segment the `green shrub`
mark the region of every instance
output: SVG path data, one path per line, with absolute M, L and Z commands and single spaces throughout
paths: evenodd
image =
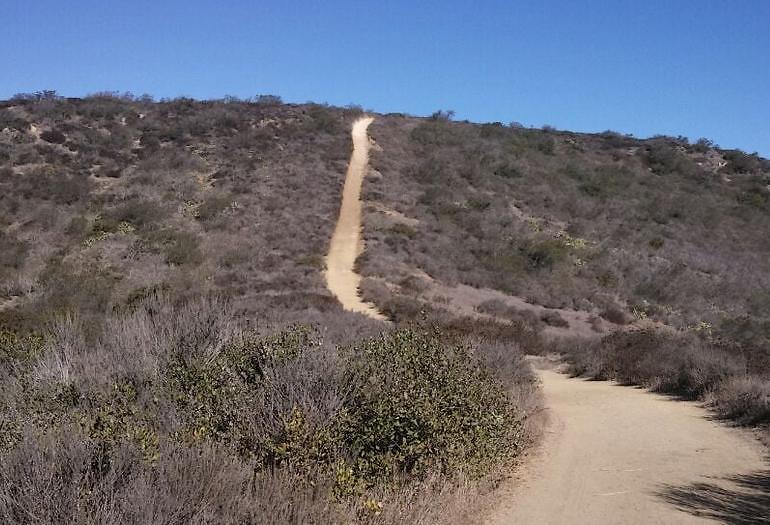
M 610 305 L 602 310 L 600 317 L 605 319 L 610 322 L 614 324 L 621 325 L 625 325 L 629 323 L 629 316 L 624 310 L 619 307 L 614 305 Z
M 41 139 L 47 142 L 57 144 L 64 144 L 66 141 L 66 137 L 64 133 L 57 129 L 50 129 L 42 132 L 40 136 Z
M 397 223 L 390 227 L 388 231 L 393 234 L 400 236 L 403 236 L 409 239 L 413 239 L 417 235 L 417 231 L 412 227 L 406 224 L 402 223 Z
M 483 372 L 465 347 L 442 344 L 437 336 L 414 329 L 402 329 L 360 344 L 351 351 L 346 366 L 346 381 L 354 386 L 340 429 L 345 443 L 349 443 L 354 472 L 366 480 L 386 479 L 398 472 L 418 474 L 437 468 L 445 472 L 466 471 L 475 474 L 483 473 L 515 451 L 519 443 L 521 427 L 515 411 L 507 399 L 503 388 Z
M 17 271 L 21 268 L 25 261 L 29 250 L 28 244 L 8 235 L 4 232 L 0 232 L 0 276 L 4 279 L 9 276 L 11 272 Z
M 546 325 L 554 327 L 560 327 L 564 328 L 569 327 L 568 321 L 563 318 L 559 313 L 560 312 L 553 310 L 555 311 L 544 311 L 540 316 L 540 320 L 542 320 Z
M 494 175 L 508 179 L 513 179 L 522 177 L 522 173 L 521 170 L 511 163 L 502 163 L 494 169 Z
M 27 199 L 51 200 L 58 204 L 74 204 L 84 200 L 88 197 L 93 185 L 88 176 L 81 173 L 69 173 L 60 171 L 56 171 L 46 166 L 32 169 L 22 177 L 17 178 L 14 192 Z
M 343 127 L 343 122 L 336 113 L 328 107 L 323 105 L 312 105 L 308 110 L 308 114 L 310 118 L 309 124 L 312 129 L 316 131 L 331 134 L 336 134 L 340 133 Z
M 538 241 L 531 243 L 526 247 L 525 252 L 531 268 L 536 270 L 541 269 L 552 269 L 553 266 L 565 259 L 568 251 L 566 246 L 561 242 L 556 239 L 545 239 L 547 240 Z
M 659 237 L 652 237 L 654 238 L 650 239 L 648 243 L 650 247 L 656 250 L 657 250 L 663 247 L 665 240 Z
M 15 331 L 0 326 L 0 380 L 5 380 L 5 375 L 18 375 L 19 371 L 29 366 L 41 353 L 43 342 L 43 338 L 37 334 L 21 334 Z
M 714 147 L 714 143 L 710 139 L 704 138 L 699 138 L 695 143 L 691 145 L 690 149 L 698 153 L 706 153 Z

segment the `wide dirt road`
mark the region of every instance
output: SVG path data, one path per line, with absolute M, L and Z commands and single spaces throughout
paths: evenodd
M 361 277 L 354 272 L 354 265 L 363 248 L 361 237 L 361 218 L 362 204 L 360 198 L 362 184 L 368 168 L 369 139 L 367 133 L 367 128 L 374 119 L 370 117 L 364 117 L 354 122 L 352 129 L 353 150 L 346 175 L 339 218 L 331 240 L 329 251 L 326 260 L 326 270 L 325 275 L 328 289 L 338 298 L 346 310 L 358 312 L 379 320 L 385 319 L 372 305 L 361 300 L 358 289 Z
M 770 481 L 761 446 L 743 431 L 728 428 L 707 418 L 707 412 L 694 403 L 678 401 L 640 389 L 569 377 L 551 370 L 540 372 L 550 419 L 542 446 L 517 475 L 518 481 L 490 523 L 523 525 L 570 524 L 679 524 L 712 523 L 751 524 L 770 523 Z

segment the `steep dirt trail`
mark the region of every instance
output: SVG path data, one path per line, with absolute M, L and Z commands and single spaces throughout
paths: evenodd
M 569 377 L 551 370 L 540 370 L 549 420 L 542 446 L 520 471 L 502 506 L 489 522 L 497 524 L 686 524 L 719 522 L 741 524 L 770 523 L 770 497 L 762 447 L 744 432 L 726 427 L 707 418 L 707 413 L 695 403 L 678 401 L 640 389 Z
M 364 117 L 354 122 L 352 129 L 353 150 L 346 175 L 339 218 L 331 240 L 329 251 L 326 260 L 326 269 L 325 276 L 328 289 L 339 299 L 345 309 L 361 313 L 378 320 L 385 320 L 385 317 L 376 310 L 372 305 L 361 300 L 358 289 L 361 278 L 354 270 L 354 265 L 363 248 L 361 237 L 361 220 L 362 204 L 360 198 L 362 184 L 368 168 L 369 139 L 367 133 L 367 127 L 375 120 L 371 117 Z

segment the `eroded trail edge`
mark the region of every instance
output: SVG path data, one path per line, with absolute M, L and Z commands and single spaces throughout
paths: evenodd
M 370 117 L 364 117 L 355 121 L 352 127 L 353 150 L 346 174 L 339 217 L 331 241 L 329 251 L 326 257 L 326 267 L 325 276 L 328 289 L 337 297 L 346 310 L 358 312 L 378 320 L 386 320 L 372 304 L 363 301 L 360 296 L 359 289 L 361 278 L 354 270 L 355 261 L 363 249 L 361 234 L 361 223 L 362 203 L 360 199 L 362 184 L 368 168 L 369 140 L 367 129 L 374 119 Z
M 519 473 L 502 506 L 490 522 L 496 524 L 688 524 L 721 522 L 741 524 L 765 523 L 770 511 L 766 485 L 761 480 L 767 471 L 762 447 L 745 433 L 708 419 L 706 411 L 696 403 L 682 401 L 636 388 L 620 386 L 607 382 L 572 378 L 552 370 L 539 370 L 549 421 L 541 448 Z

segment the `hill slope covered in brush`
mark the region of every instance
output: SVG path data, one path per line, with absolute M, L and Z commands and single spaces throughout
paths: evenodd
M 711 396 L 721 414 L 751 424 L 770 420 L 770 244 L 770 162 L 755 155 L 667 137 L 642 140 L 609 132 L 596 135 L 452 121 L 446 112 L 426 118 L 373 114 L 371 172 L 364 183 L 364 253 L 358 261 L 363 294 L 394 322 L 388 325 L 343 310 L 325 286 L 323 271 L 351 149 L 350 124 L 363 113 L 357 108 L 281 104 L 277 98 L 163 101 L 105 94 L 73 100 L 42 93 L 0 102 L 0 401 L 7 408 L 0 416 L 0 518 L 24 523 L 32 509 L 46 522 L 144 523 L 161 519 L 183 522 L 468 522 L 484 486 L 529 444 L 537 432 L 538 390 L 522 354 L 560 349 L 577 371 L 697 397 Z M 552 336 L 583 335 L 568 344 Z M 645 319 L 647 329 L 622 330 Z M 58 490 L 41 491 L 54 478 Z

